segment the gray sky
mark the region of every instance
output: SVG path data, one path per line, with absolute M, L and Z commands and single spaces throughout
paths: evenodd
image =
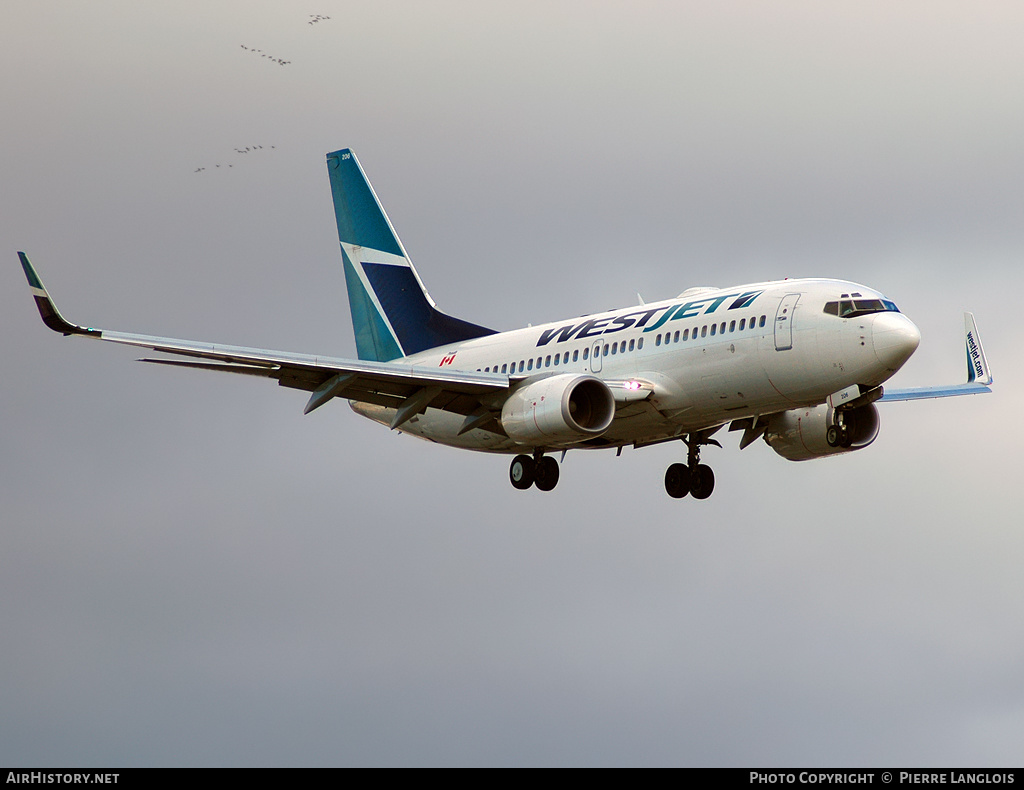
M 406 765 L 411 764 L 1020 765 L 1024 727 L 1024 593 L 1019 469 L 1024 221 L 1024 11 L 1018 3 L 339 2 L 39 2 L 2 5 L 0 93 L 5 119 L 0 156 L 0 327 L 5 338 L 0 386 L 0 634 L 0 763 L 34 765 Z M 882 406 L 882 435 L 864 452 L 794 465 L 761 444 L 704 451 L 719 481 L 710 501 L 669 500 L 661 478 L 683 445 L 613 453 L 570 453 L 555 493 L 513 491 L 505 457 L 461 453 L 390 433 L 336 404 L 303 417 L 304 395 L 259 380 L 137 365 L 132 350 L 56 336 L 40 324 L 14 252 L 25 249 L 68 318 L 98 327 L 290 350 L 355 356 L 323 154 L 347 145 L 355 149 L 435 300 L 451 314 L 503 329 L 674 295 L 687 287 L 817 275 L 857 280 L 886 292 L 922 329 L 922 347 L 895 380 L 901 387 L 963 380 L 962 310 L 974 310 L 998 382 L 992 396 Z M 292 61 L 280 67 L 241 45 Z

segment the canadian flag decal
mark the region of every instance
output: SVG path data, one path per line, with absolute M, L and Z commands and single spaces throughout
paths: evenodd
M 452 352 L 452 354 L 444 356 L 440 362 L 439 367 L 452 364 L 455 358 L 456 354 Z

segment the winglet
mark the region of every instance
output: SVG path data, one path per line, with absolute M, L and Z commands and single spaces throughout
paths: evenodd
M 25 253 L 19 250 L 18 254 L 27 279 L 38 309 L 44 323 L 50 328 L 65 335 L 81 334 L 99 337 L 101 334 L 100 330 L 78 326 L 69 322 L 60 314 Z
M 964 315 L 965 323 L 965 345 L 967 357 L 968 375 L 968 383 L 975 383 L 985 385 L 992 385 L 993 379 L 982 345 L 973 314 L 965 311 Z

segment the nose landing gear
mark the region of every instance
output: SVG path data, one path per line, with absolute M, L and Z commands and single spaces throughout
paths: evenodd
M 826 433 L 826 441 L 830 447 L 840 447 L 847 448 L 851 446 L 853 441 L 853 432 L 850 427 L 844 420 L 842 411 L 837 411 L 836 416 L 836 422 L 828 427 Z
M 676 463 L 669 466 L 665 475 L 665 489 L 672 498 L 684 498 L 688 493 L 696 499 L 707 499 L 714 490 L 715 479 L 713 471 L 709 466 L 699 463 L 701 445 L 713 445 L 722 447 L 717 441 L 707 438 L 700 438 L 692 435 L 685 440 L 688 448 L 687 464 Z

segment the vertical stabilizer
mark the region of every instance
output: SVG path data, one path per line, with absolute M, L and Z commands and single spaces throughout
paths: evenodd
M 326 155 L 358 356 L 364 360 L 387 361 L 431 348 L 496 333 L 495 331 L 449 316 L 439 311 L 423 286 L 396 233 L 353 152 L 347 148 Z

